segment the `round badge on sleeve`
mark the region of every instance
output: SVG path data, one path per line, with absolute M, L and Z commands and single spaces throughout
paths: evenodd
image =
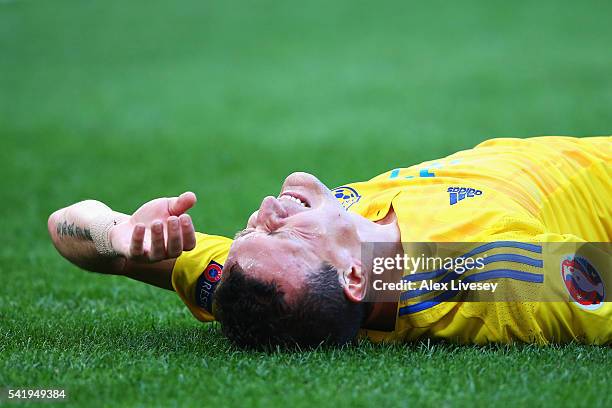
M 603 281 L 597 270 L 586 258 L 572 255 L 568 255 L 563 258 L 560 265 L 561 275 L 566 288 L 573 302 L 582 308 L 588 310 L 595 310 L 601 307 L 605 298 L 605 289 Z
M 218 282 L 221 278 L 222 274 L 222 268 L 219 264 L 211 262 L 204 271 L 204 275 L 206 280 L 212 283 Z

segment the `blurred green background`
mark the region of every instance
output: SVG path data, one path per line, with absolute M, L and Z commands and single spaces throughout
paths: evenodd
M 314 173 L 330 186 L 369 178 L 392 168 L 440 157 L 495 136 L 596 135 L 612 133 L 612 3 L 604 1 L 439 1 L 421 2 L 307 1 L 85 1 L 1 0 L 0 5 L 0 121 L 2 186 L 0 256 L 0 386 L 64 386 L 75 403 L 172 405 L 271 404 L 289 400 L 295 406 L 313 403 L 361 406 L 401 401 L 428 405 L 476 402 L 560 404 L 572 397 L 566 383 L 577 385 L 593 402 L 609 403 L 610 383 L 594 373 L 612 369 L 609 349 L 487 350 L 468 348 L 367 348 L 339 353 L 267 356 L 240 352 L 226 346 L 215 326 L 205 327 L 192 319 L 175 295 L 119 278 L 85 274 L 56 256 L 46 236 L 46 217 L 55 209 L 86 198 L 100 199 L 119 211 L 130 212 L 147 199 L 193 190 L 201 200 L 192 215 L 199 231 L 230 235 L 237 231 L 265 195 L 277 193 L 284 176 L 297 169 Z M 398 371 L 431 384 L 423 389 L 394 375 Z M 455 376 L 444 381 L 438 377 L 443 370 Z M 529 383 L 543 386 L 528 392 Z M 576 367 L 576 354 L 584 360 Z

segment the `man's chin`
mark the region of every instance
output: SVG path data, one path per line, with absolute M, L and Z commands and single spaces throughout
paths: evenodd
M 285 192 L 292 192 L 298 195 L 301 195 L 303 200 L 307 201 L 310 207 L 314 207 L 321 203 L 322 200 L 327 196 L 331 194 L 330 190 L 316 177 L 311 174 L 303 172 L 294 172 L 287 177 L 284 182 L 281 191 L 281 195 Z

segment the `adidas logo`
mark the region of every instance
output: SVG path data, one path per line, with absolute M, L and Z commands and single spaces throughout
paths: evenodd
M 466 198 L 470 198 L 482 195 L 482 191 L 477 189 L 461 187 L 449 187 L 447 191 L 449 194 L 450 205 L 453 205 L 462 200 Z

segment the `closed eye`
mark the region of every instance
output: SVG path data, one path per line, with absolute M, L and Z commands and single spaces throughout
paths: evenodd
M 255 228 L 250 227 L 244 229 L 240 231 L 235 234 L 234 240 L 236 240 L 243 237 L 248 235 L 254 232 L 257 232 Z M 268 233 L 267 235 L 272 236 L 288 234 L 290 232 L 283 230 L 279 230 L 281 231 L 273 231 Z
M 234 240 L 238 240 L 237 239 L 245 236 L 255 231 L 255 229 L 253 228 L 246 228 L 236 233 L 234 237 Z

